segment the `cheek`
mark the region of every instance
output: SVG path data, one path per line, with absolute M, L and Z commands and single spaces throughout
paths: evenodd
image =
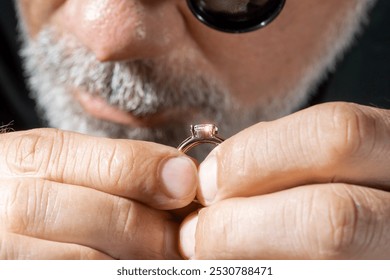
M 42 27 L 50 21 L 53 15 L 56 11 L 66 0 L 17 0 L 17 4 L 26 29 L 29 35 L 33 37 L 40 31 Z

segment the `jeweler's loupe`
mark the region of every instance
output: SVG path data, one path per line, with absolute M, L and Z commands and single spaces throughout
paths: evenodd
M 252 31 L 264 27 L 274 20 L 280 13 L 284 6 L 286 0 L 187 0 L 188 6 L 195 16 L 195 17 L 208 26 L 214 29 L 225 32 L 234 33 L 242 33 Z

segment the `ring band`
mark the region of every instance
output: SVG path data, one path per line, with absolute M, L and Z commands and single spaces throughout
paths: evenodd
M 177 149 L 182 152 L 186 153 L 193 148 L 201 144 L 205 144 L 205 143 L 217 145 L 221 144 L 225 140 L 218 136 L 218 127 L 213 124 L 200 124 L 196 125 L 191 125 L 191 136 L 186 139 L 179 145 Z

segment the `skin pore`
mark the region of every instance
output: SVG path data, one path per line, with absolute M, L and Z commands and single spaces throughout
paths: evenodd
M 341 2 L 336 0 L 325 1 L 289 0 L 279 18 L 269 26 L 259 31 L 240 35 L 225 34 L 205 27 L 192 16 L 184 1 L 135 1 L 113 0 L 85 1 L 65 1 L 19 0 L 19 4 L 27 46 L 25 53 L 32 86 L 37 95 L 38 103 L 52 126 L 88 133 L 114 137 L 146 139 L 174 145 L 187 134 L 189 124 L 197 122 L 217 122 L 227 137 L 258 121 L 274 119 L 292 112 L 306 100 L 307 95 L 335 62 L 337 56 L 350 42 L 360 25 L 360 21 L 369 1 L 346 0 Z M 75 73 L 76 78 L 70 76 L 68 69 L 83 69 L 87 72 L 93 69 L 93 77 L 86 78 L 84 83 L 73 82 L 88 74 Z M 113 79 L 101 83 L 110 83 L 105 93 L 95 84 L 104 74 Z M 72 60 L 39 71 L 39 64 L 49 65 L 58 60 L 63 61 L 74 54 Z M 132 108 L 141 106 L 149 100 L 153 105 L 138 114 Z M 115 73 L 122 73 L 131 67 L 127 79 L 115 74 L 110 69 L 121 69 Z M 90 63 L 77 64 L 80 60 L 74 53 L 90 59 Z M 58 81 L 47 73 L 61 73 L 62 81 Z M 143 97 L 146 91 L 144 84 L 150 84 L 152 94 Z M 115 86 L 122 95 L 114 95 L 113 85 L 115 79 L 120 81 Z M 112 63 L 107 70 L 94 71 L 106 63 Z M 72 123 L 74 114 L 85 120 Z M 128 100 L 129 96 L 138 95 L 137 106 L 134 99 Z M 237 120 L 234 112 L 240 112 L 241 117 Z M 134 76 L 139 77 L 138 84 L 132 80 Z M 126 88 L 123 81 L 134 86 Z M 49 41 L 49 45 L 43 46 L 42 42 Z M 56 52 L 47 50 L 54 49 L 52 45 L 57 47 Z M 131 93 L 138 88 L 138 94 Z M 41 58 L 36 54 L 42 52 Z

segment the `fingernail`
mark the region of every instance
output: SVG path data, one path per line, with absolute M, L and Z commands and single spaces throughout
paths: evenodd
M 175 157 L 167 160 L 164 164 L 162 168 L 161 175 L 163 184 L 165 188 L 165 193 L 172 198 L 177 199 L 182 199 L 187 197 L 194 192 L 196 188 L 197 172 L 195 164 L 187 157 Z
M 217 192 L 217 162 L 216 157 L 212 155 L 207 158 L 199 167 L 199 182 L 200 184 L 198 194 L 198 198 L 203 198 L 206 204 L 207 205 L 211 204 L 215 199 Z
M 179 238 L 180 250 L 183 257 L 187 259 L 192 259 L 195 255 L 195 240 L 196 228 L 198 220 L 198 215 L 193 215 L 193 216 L 184 221 L 182 226 L 180 230 Z

